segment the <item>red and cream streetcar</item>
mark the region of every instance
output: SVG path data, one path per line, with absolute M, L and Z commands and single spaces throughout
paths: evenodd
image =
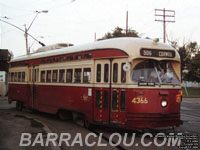
M 99 41 L 89 44 L 77 46 L 72 46 L 64 48 L 35 53 L 19 57 L 14 59 L 10 62 L 9 75 L 9 87 L 8 96 L 9 102 L 16 101 L 16 107 L 21 110 L 24 107 L 48 113 L 57 114 L 62 118 L 67 115 L 71 116 L 75 119 L 80 119 L 84 121 L 86 126 L 90 124 L 95 124 L 111 126 L 128 129 L 136 129 L 173 126 L 178 126 L 182 124 L 180 117 L 181 89 L 180 80 L 181 80 L 180 59 L 178 52 L 168 45 L 148 39 L 136 38 L 116 38 L 112 39 Z

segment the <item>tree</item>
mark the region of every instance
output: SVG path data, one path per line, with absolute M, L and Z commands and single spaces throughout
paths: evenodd
M 189 64 L 188 65 L 188 72 L 185 76 L 185 78 L 189 81 L 195 81 L 200 82 L 200 66 L 199 68 L 200 64 L 200 60 L 199 62 L 200 58 L 200 52 L 199 52 L 194 55 L 196 56 L 193 56 Z
M 186 81 L 200 81 L 200 72 L 199 68 L 200 62 L 200 56 L 199 47 L 197 43 L 198 42 L 192 42 L 185 44 L 184 43 L 182 47 L 178 46 L 177 42 L 172 42 L 171 45 L 176 49 L 177 49 L 180 55 L 181 59 L 181 65 L 182 75 L 182 79 Z
M 118 27 L 116 27 L 111 34 L 110 32 L 109 32 L 104 35 L 101 39 L 97 39 L 100 40 L 102 40 L 107 39 L 119 37 L 139 37 L 138 32 L 134 31 L 136 30 L 128 29 L 128 30 L 127 34 L 122 28 Z

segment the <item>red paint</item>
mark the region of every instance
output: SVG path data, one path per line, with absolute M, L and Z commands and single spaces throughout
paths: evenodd
M 93 59 L 113 57 L 127 57 L 128 55 L 124 52 L 120 50 L 112 49 L 103 49 L 101 50 L 94 50 L 82 52 L 75 53 L 69 54 L 64 54 L 56 56 L 50 56 L 42 58 L 32 59 L 24 61 L 12 62 L 10 63 L 12 67 L 21 66 L 25 66 L 38 65 L 42 64 L 42 60 L 45 60 L 46 64 L 48 59 L 51 59 L 51 63 L 57 63 L 52 61 L 54 60 L 52 59 L 57 59 L 59 63 L 60 62 L 60 58 L 63 57 L 65 58 L 65 61 L 69 61 L 67 58 L 68 56 L 72 56 L 73 58 L 73 60 L 69 60 L 72 61 L 78 61 L 74 58 L 78 55 L 81 55 L 83 60 L 89 58 L 84 58 L 84 55 L 87 54 L 91 54 L 91 58 Z M 79 61 L 81 60 L 77 60 Z
M 35 90 L 36 96 L 33 102 L 33 108 L 43 112 L 46 112 L 54 114 L 58 112 L 59 109 L 64 109 L 72 111 L 79 112 L 85 115 L 90 123 L 101 124 L 108 125 L 113 124 L 119 127 L 129 129 L 148 128 L 179 125 L 183 122 L 180 121 L 180 103 L 176 103 L 176 96 L 179 92 L 179 90 L 151 89 L 112 89 L 118 91 L 119 95 L 118 99 L 120 105 L 120 94 L 121 90 L 126 90 L 126 96 L 125 111 L 121 111 L 119 106 L 117 110 L 112 110 L 112 101 L 108 102 L 108 106 L 106 109 L 102 108 L 96 108 L 96 90 L 105 91 L 109 92 L 109 88 L 92 88 L 92 96 L 88 96 L 88 87 L 59 86 L 40 85 L 36 85 Z M 9 100 L 18 100 L 23 101 L 25 106 L 32 108 L 32 101 L 31 87 L 28 85 L 13 84 L 9 84 Z M 147 98 L 148 102 L 147 104 L 136 104 L 132 102 L 133 98 L 138 96 Z M 167 108 L 162 108 L 160 104 L 162 99 L 166 99 L 168 102 Z M 109 110 L 110 112 L 110 124 L 109 121 Z M 83 98 L 84 94 L 86 97 Z M 164 93 L 163 95 L 160 93 Z

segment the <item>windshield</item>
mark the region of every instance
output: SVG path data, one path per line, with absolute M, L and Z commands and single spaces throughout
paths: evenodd
M 180 81 L 177 76 L 173 69 L 170 61 L 165 60 L 161 61 L 151 60 L 145 60 L 143 61 L 135 66 L 136 67 L 132 70 L 131 77 L 132 81 L 137 84 L 142 83 L 163 84 L 162 85 L 170 84 L 175 85 L 180 84 Z

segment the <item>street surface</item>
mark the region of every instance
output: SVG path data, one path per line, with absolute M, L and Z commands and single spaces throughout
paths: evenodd
M 166 135 L 173 132 L 176 136 L 178 132 L 184 135 L 194 136 L 197 137 L 197 143 L 199 143 L 200 131 L 199 126 L 200 128 L 200 99 L 184 99 L 182 103 L 181 110 L 181 117 L 184 122 L 183 126 L 177 127 L 173 130 L 172 128 L 164 129 L 159 128 L 159 129 L 150 130 L 126 131 L 117 129 L 101 127 L 94 126 L 90 129 L 86 129 L 80 125 L 76 124 L 72 120 L 64 121 L 59 120 L 56 115 L 52 115 L 44 113 L 32 112 L 28 110 L 18 111 L 15 108 L 15 102 L 9 105 L 6 97 L 0 97 L 0 150 L 21 150 L 25 149 L 32 150 L 40 149 L 49 150 L 53 149 L 68 150 L 87 150 L 91 149 L 96 150 L 130 150 L 134 149 L 139 150 L 157 150 L 155 149 L 164 150 L 179 150 L 182 148 L 175 146 L 167 146 L 167 144 L 159 147 L 155 145 L 154 139 L 146 135 L 144 143 L 148 143 L 152 142 L 151 146 L 142 146 L 141 139 L 145 133 L 149 133 L 155 135 L 159 133 L 165 133 Z M 67 133 L 71 135 L 71 137 L 68 142 L 69 146 L 64 142 L 59 146 L 55 147 L 51 145 L 47 146 L 41 146 L 41 143 L 35 146 L 19 147 L 21 137 L 21 133 L 32 133 L 31 141 L 32 144 L 38 133 L 42 133 L 44 141 L 44 144 L 48 133 L 56 133 L 60 135 L 62 133 Z M 109 142 L 115 143 L 119 140 L 117 136 L 113 137 L 111 142 L 108 138 L 115 133 L 119 133 L 123 137 L 126 132 L 128 135 L 126 143 L 130 143 L 132 138 L 132 134 L 136 133 L 134 144 L 130 146 L 125 146 L 123 143 L 123 139 L 121 143 L 116 146 L 112 146 Z M 88 139 L 88 143 L 97 143 L 90 147 L 88 147 L 84 142 L 86 137 L 89 133 L 96 134 L 97 137 L 91 135 Z M 77 142 L 70 146 L 73 142 L 79 132 L 83 141 L 83 145 Z M 102 146 L 98 146 L 99 137 L 100 137 Z M 157 140 L 158 143 L 162 143 L 163 139 L 161 138 Z M 183 145 L 186 141 L 181 141 Z M 188 150 L 193 148 L 187 147 Z M 192 143 L 191 139 L 189 142 Z

